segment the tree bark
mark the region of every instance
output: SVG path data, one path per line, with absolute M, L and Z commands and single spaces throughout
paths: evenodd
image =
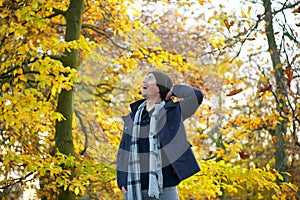
M 59 94 L 57 107 L 57 111 L 63 115 L 65 119 L 61 121 L 56 121 L 56 129 L 55 142 L 56 148 L 62 153 L 69 156 L 75 156 L 74 149 L 73 139 L 72 135 L 72 131 L 73 111 L 74 113 L 73 105 L 74 89 L 70 90 L 64 90 Z M 66 19 L 66 31 L 65 40 L 68 41 L 78 40 L 80 36 L 82 19 L 84 4 L 84 0 L 70 0 L 70 4 L 68 9 L 64 15 Z M 72 49 L 70 51 L 66 51 L 64 56 L 62 58 L 62 62 L 65 67 L 69 67 L 73 68 L 78 69 L 78 50 Z M 75 200 L 75 194 L 67 190 L 65 191 L 61 188 L 61 192 L 58 197 L 59 200 Z M 72 179 L 74 175 L 74 169 L 71 169 L 72 173 L 71 178 Z
M 287 96 L 287 86 L 284 80 L 284 73 L 280 59 L 280 55 L 277 47 L 274 34 L 273 23 L 272 8 L 270 0 L 263 0 L 263 4 L 265 9 L 265 30 L 267 35 L 267 39 L 269 47 L 269 51 L 271 58 L 272 62 L 272 66 L 274 70 L 274 75 L 276 83 L 275 90 L 275 97 L 277 101 L 277 106 L 276 108 L 279 113 L 282 113 L 287 105 L 286 106 L 285 96 Z M 271 135 L 275 137 L 274 143 L 275 149 L 275 168 L 280 172 L 287 172 L 288 168 L 287 164 L 287 160 L 286 143 L 284 139 L 284 135 L 286 135 L 287 129 L 287 120 L 283 119 L 280 123 L 277 124 L 275 130 L 270 131 Z M 288 176 L 283 173 L 284 181 L 288 181 Z

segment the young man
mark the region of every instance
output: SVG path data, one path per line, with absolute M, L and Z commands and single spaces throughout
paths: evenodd
M 124 129 L 117 156 L 117 179 L 118 185 L 124 194 L 125 200 L 143 200 L 150 199 L 173 200 L 179 199 L 176 186 L 183 180 L 197 173 L 200 169 L 189 144 L 184 127 L 183 122 L 185 119 L 193 115 L 203 100 L 203 94 L 200 90 L 184 85 L 173 85 L 170 77 L 165 73 L 158 71 L 152 71 L 147 74 L 142 86 L 142 96 L 145 98 L 130 104 L 131 110 L 130 114 L 124 117 Z M 170 96 L 178 97 L 179 101 L 171 101 Z

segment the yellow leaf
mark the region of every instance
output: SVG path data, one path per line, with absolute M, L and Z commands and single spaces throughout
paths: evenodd
M 226 151 L 230 151 L 230 146 L 226 143 L 224 143 L 224 148 L 225 146 Z
M 247 17 L 244 11 L 242 9 L 241 13 L 242 17 L 246 18 Z
M 23 74 L 18 77 L 18 78 L 23 81 L 26 82 L 27 82 L 27 77 Z
M 64 191 L 66 191 L 68 187 L 68 185 L 66 183 L 64 186 Z
M 175 13 L 178 18 L 181 14 L 180 13 L 176 11 Z
M 74 195 L 78 195 L 79 193 L 80 192 L 78 187 L 75 187 L 74 193 L 76 194 Z
M 113 189 L 114 193 L 116 193 L 120 191 L 121 190 L 117 187 L 116 187 L 114 188 Z
M 218 38 L 220 43 L 223 47 L 226 46 L 226 45 L 225 41 L 221 38 L 220 37 Z
M 267 171 L 271 170 L 270 169 L 270 165 L 268 163 L 266 166 Z
M 54 96 L 55 95 L 57 90 L 56 91 L 56 87 L 52 87 L 51 92 L 52 95 Z
M 247 13 L 249 17 L 250 15 L 250 11 L 251 13 L 252 6 L 248 6 L 248 10 Z
M 53 112 L 51 115 L 53 118 L 59 120 L 57 121 L 65 120 L 65 118 L 61 113 L 57 112 Z
M 4 83 L 2 86 L 2 91 L 6 91 L 6 88 L 7 90 L 10 86 L 10 84 L 9 83 Z
M 133 27 L 137 29 L 141 27 L 140 21 L 135 21 L 133 26 L 135 26 Z

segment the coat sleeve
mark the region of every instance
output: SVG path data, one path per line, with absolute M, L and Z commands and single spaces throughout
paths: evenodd
M 130 120 L 130 117 L 128 116 L 124 117 L 123 116 L 124 122 L 124 126 L 122 138 L 120 142 L 120 143 L 117 155 L 117 183 L 120 189 L 123 185 L 127 190 L 127 177 L 128 173 L 127 172 L 129 153 L 131 137 L 130 138 L 128 127 L 128 120 Z
M 128 165 L 128 159 L 125 159 L 129 157 L 128 156 L 126 152 L 127 152 L 124 148 L 124 136 L 125 138 L 124 134 L 123 132 L 123 136 L 121 141 L 120 146 L 118 150 L 117 157 L 117 183 L 120 189 L 123 185 L 124 186 L 126 187 L 127 183 L 127 172 L 125 168 L 126 165 Z
M 181 114 L 183 118 L 184 119 L 185 119 L 192 116 L 196 111 L 198 107 L 199 107 L 203 100 L 203 96 L 204 96 L 201 90 L 185 85 L 174 85 L 172 91 L 174 96 L 180 99 L 179 101 L 181 109 Z

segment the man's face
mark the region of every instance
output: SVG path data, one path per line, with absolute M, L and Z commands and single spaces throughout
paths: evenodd
M 160 97 L 159 90 L 158 86 L 157 88 L 157 83 L 155 77 L 152 73 L 148 73 L 150 74 L 147 74 L 143 82 L 142 89 L 142 96 L 145 98 L 155 98 Z

